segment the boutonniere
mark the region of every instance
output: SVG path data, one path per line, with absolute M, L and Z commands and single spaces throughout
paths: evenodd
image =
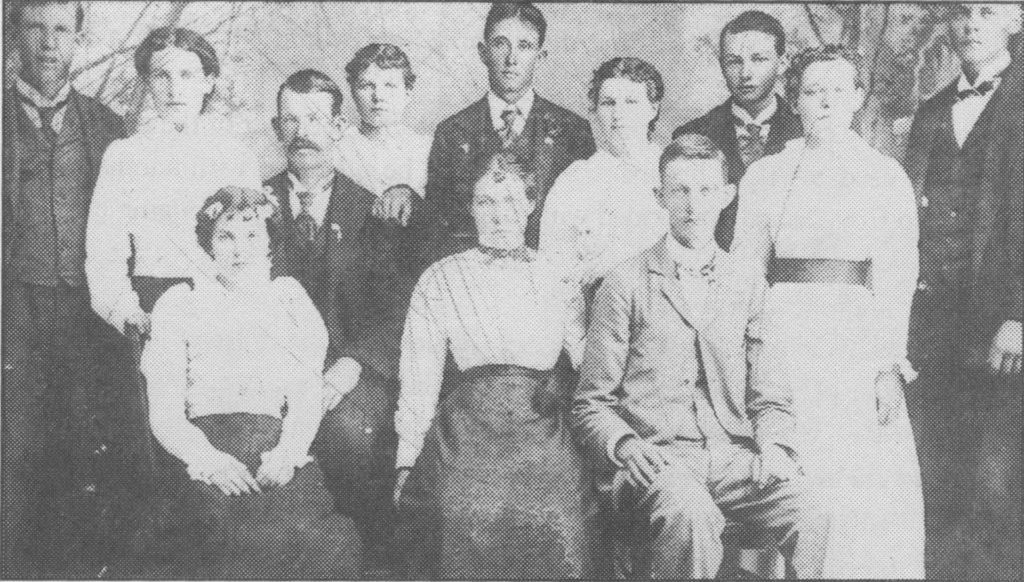
M 336 240 L 340 241 L 342 238 L 342 233 L 340 225 L 336 223 L 331 223 L 331 229 L 336 239 Z
M 464 153 L 468 154 L 469 149 L 469 145 L 468 143 L 464 143 L 460 146 Z
M 545 113 L 544 118 L 546 128 L 544 142 L 549 145 L 553 145 L 554 141 L 564 130 L 564 129 L 557 119 L 549 113 Z

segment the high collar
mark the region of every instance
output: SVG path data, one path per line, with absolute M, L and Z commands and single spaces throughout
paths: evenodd
M 709 241 L 701 247 L 696 249 L 683 246 L 676 238 L 669 233 L 665 237 L 666 253 L 668 258 L 673 261 L 683 270 L 696 272 L 711 262 L 715 255 L 717 247 L 713 239 Z
M 64 85 L 53 99 L 48 99 L 41 94 L 36 88 L 19 76 L 16 82 L 17 91 L 21 96 L 29 101 L 37 108 L 54 107 L 66 102 L 71 92 L 71 86 L 69 82 Z
M 731 108 L 731 112 L 733 116 L 740 120 L 744 126 L 752 124 L 762 126 L 771 123 L 779 109 L 779 100 L 777 96 L 770 105 L 755 118 L 751 116 L 747 110 L 742 107 L 734 100 L 730 100 Z
M 490 89 L 487 94 L 487 100 L 491 119 L 493 127 L 500 128 L 504 126 L 504 122 L 501 117 L 502 112 L 511 107 L 517 108 L 523 120 L 528 118 L 534 104 L 535 98 L 535 92 L 532 87 L 526 91 L 520 99 L 514 103 L 508 103 Z
M 983 66 L 979 71 L 979 73 L 973 85 L 968 81 L 966 75 L 961 73 L 957 83 L 957 92 L 974 88 L 987 81 L 992 81 L 994 85 L 998 87 L 999 80 L 999 76 L 1010 66 L 1012 59 L 1008 50 L 1004 50 L 999 56 Z
M 290 171 L 286 171 L 290 189 L 294 192 L 303 191 L 307 191 L 317 195 L 325 193 L 329 196 L 329 192 L 333 189 L 335 174 L 333 170 L 329 175 L 328 179 L 318 186 L 314 185 L 304 184 L 296 174 Z

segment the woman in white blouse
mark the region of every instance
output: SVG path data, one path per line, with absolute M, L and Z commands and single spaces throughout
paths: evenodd
M 374 43 L 359 49 L 346 67 L 347 78 L 360 119 L 359 125 L 351 127 L 337 144 L 335 163 L 339 170 L 379 197 L 373 211 L 380 219 L 392 219 L 407 226 L 414 203 L 424 195 L 431 138 L 414 132 L 403 123 L 404 112 L 410 100 L 416 77 L 406 54 L 396 45 Z
M 912 185 L 898 162 L 875 151 L 851 129 L 852 118 L 863 102 L 859 55 L 832 45 L 806 50 L 795 57 L 787 77 L 787 93 L 801 117 L 806 137 L 790 142 L 784 151 L 752 164 L 741 183 L 736 253 L 763 265 L 770 287 L 766 307 L 765 352 L 772 375 L 792 386 L 797 423 L 802 432 L 801 465 L 830 501 L 832 525 L 824 573 L 825 578 L 919 578 L 924 576 L 924 522 L 920 475 L 914 439 L 903 397 L 903 384 L 914 372 L 905 362 L 909 312 L 918 272 L 917 219 Z
M 196 276 L 193 284 L 174 285 L 158 301 L 152 315 L 152 336 L 143 353 L 142 369 L 146 377 L 153 435 L 190 478 L 178 494 L 190 519 L 204 525 L 182 533 L 206 553 L 184 557 L 184 569 L 171 577 L 230 579 L 236 578 L 293 579 L 352 578 L 359 575 L 360 540 L 352 520 L 333 512 L 333 502 L 325 487 L 320 469 L 308 452 L 320 423 L 323 388 L 322 368 L 328 341 L 325 325 L 300 284 L 289 276 L 271 279 L 269 253 L 278 215 L 275 207 L 261 192 L 228 186 L 206 200 L 195 219 L 194 238 L 213 260 L 213 276 Z
M 555 268 L 524 245 L 524 233 L 534 200 L 528 193 L 529 179 L 509 154 L 497 154 L 475 182 L 472 210 L 479 235 L 478 247 L 440 260 L 423 274 L 413 294 L 403 336 L 400 367 L 401 391 L 394 424 L 398 435 L 396 501 L 402 503 L 406 480 L 414 466 L 406 494 L 425 496 L 436 518 L 430 536 L 438 543 L 436 572 L 416 574 L 443 578 L 558 579 L 590 575 L 592 562 L 589 484 L 567 432 L 565 419 L 570 389 L 553 370 L 564 349 L 575 363 L 581 351 L 583 330 L 579 318 L 576 285 L 564 282 Z M 449 352 L 458 368 L 455 378 L 445 378 L 445 362 Z M 443 381 L 446 388 L 439 401 Z
M 589 92 L 598 131 L 598 150 L 588 159 L 574 162 L 557 179 L 548 193 L 541 222 L 539 251 L 584 284 L 599 280 L 616 264 L 652 246 L 669 230 L 667 214 L 657 201 L 655 191 L 659 186 L 658 162 L 662 148 L 651 140 L 664 92 L 662 77 L 652 65 L 638 58 L 626 57 L 608 60 L 595 71 Z
M 215 50 L 199 34 L 184 28 L 159 28 L 150 33 L 135 52 L 135 66 L 151 97 L 152 109 L 144 111 L 135 135 L 112 143 L 105 153 L 91 203 L 87 229 L 85 268 L 93 309 L 122 334 L 129 325 L 145 335 L 149 328 L 149 312 L 158 297 L 169 287 L 209 268 L 209 257 L 195 244 L 191 211 L 220 188 L 229 185 L 260 187 L 260 176 L 254 155 L 233 138 L 225 117 L 202 113 L 211 97 L 220 68 Z

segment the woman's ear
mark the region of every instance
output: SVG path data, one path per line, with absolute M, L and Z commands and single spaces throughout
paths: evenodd
M 720 211 L 729 205 L 737 195 L 738 189 L 737 184 L 725 184 L 719 191 L 718 207 Z

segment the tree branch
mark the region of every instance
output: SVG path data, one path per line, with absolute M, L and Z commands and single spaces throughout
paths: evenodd
M 820 45 L 824 45 L 825 42 L 812 10 L 809 4 L 804 4 L 803 6 L 809 23 Z

